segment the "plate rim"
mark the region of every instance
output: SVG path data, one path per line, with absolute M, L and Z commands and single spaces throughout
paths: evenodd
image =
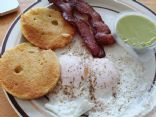
M 21 13 L 17 16 L 17 17 L 13 22 L 9 28 L 3 40 L 1 49 L 0 56 L 1 57 L 5 51 L 8 39 L 9 36 L 12 30 L 16 24 L 19 20 L 22 13 L 24 13 L 31 8 L 42 1 L 43 0 L 37 0 L 28 7 Z M 20 117 L 29 117 L 26 112 L 22 109 L 14 97 L 8 93 L 3 89 L 3 91 L 12 108 L 13 108 L 18 115 Z M 154 15 L 156 16 L 156 12 L 155 12 L 151 9 L 142 3 L 136 0 L 132 0 L 130 1 L 134 2 L 143 7 L 149 11 Z M 154 76 L 153 84 L 155 83 L 156 77 L 156 72 L 155 74 L 155 78 Z M 156 58 L 156 53 L 155 56 Z

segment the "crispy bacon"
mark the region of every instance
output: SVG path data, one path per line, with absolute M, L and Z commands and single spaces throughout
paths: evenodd
M 63 1 L 65 0 L 52 0 L 53 3 L 62 11 L 64 19 L 68 21 L 70 23 L 76 27 L 79 32 L 79 33 L 84 40 L 84 41 L 88 48 L 91 52 L 94 57 L 98 57 L 100 58 L 105 56 L 105 53 L 102 47 L 103 46 L 98 45 L 96 41 L 95 40 L 94 34 L 93 32 L 90 28 L 90 27 L 89 23 L 88 23 L 77 17 L 74 17 L 73 14 L 73 7 L 70 6 L 72 5 L 66 2 Z M 50 0 L 49 0 L 50 2 L 52 1 Z
M 104 49 L 98 45 L 96 41 L 95 40 L 94 35 L 92 31 L 91 29 L 90 31 L 90 27 L 89 24 L 88 24 L 85 22 L 81 20 L 78 20 L 76 23 L 76 25 L 81 36 L 84 40 L 87 45 L 87 46 L 90 50 L 93 56 L 95 57 L 99 57 L 100 58 L 105 56 Z
M 109 45 L 115 43 L 115 41 L 112 35 L 111 36 L 111 32 L 109 28 L 104 22 L 99 14 L 87 3 L 83 0 L 66 0 L 66 2 L 70 3 L 74 8 L 75 6 L 75 9 L 81 13 L 85 14 L 90 18 L 88 18 L 93 31 L 97 42 L 102 45 Z

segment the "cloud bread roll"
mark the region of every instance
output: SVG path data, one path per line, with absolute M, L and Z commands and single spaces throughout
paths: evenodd
M 45 8 L 34 8 L 25 13 L 21 16 L 21 30 L 25 38 L 34 45 L 44 49 L 52 49 L 61 48 L 68 44 L 72 41 L 75 31 L 75 30 L 68 22 L 64 20 L 60 12 L 53 9 Z
M 22 99 L 31 99 L 38 98 L 46 94 L 53 89 L 56 85 L 59 79 L 60 75 L 60 69 L 58 59 L 54 52 L 51 50 L 42 50 L 37 47 L 31 46 L 33 45 L 26 43 L 24 43 L 17 46 L 13 49 L 7 51 L 3 54 L 1 59 L 0 60 L 0 81 L 2 88 L 3 88 L 12 95 Z

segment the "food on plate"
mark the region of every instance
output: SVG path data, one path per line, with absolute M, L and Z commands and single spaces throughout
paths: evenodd
M 109 28 L 108 25 L 105 24 L 101 17 L 88 3 L 83 0 L 71 0 L 69 1 L 77 11 L 83 14 L 85 14 L 89 17 L 88 19 L 94 33 L 96 41 L 101 45 L 107 45 L 114 44 L 115 42 L 114 37 L 113 37 Z
M 116 93 L 117 88 L 117 84 L 121 81 L 119 81 L 119 76 L 120 78 L 119 72 L 115 66 L 115 64 L 110 60 L 106 58 L 104 59 L 94 59 L 90 67 L 91 67 L 91 71 L 92 77 L 91 76 L 92 82 L 92 84 L 95 91 L 95 98 L 98 97 L 104 97 L 108 94 L 112 95 Z
M 59 59 L 61 67 L 61 77 L 62 85 L 65 86 L 71 87 L 71 89 L 72 90 L 77 89 L 79 89 L 83 83 L 87 86 L 88 84 L 88 89 L 89 91 L 91 87 L 93 91 L 89 93 L 93 93 L 89 95 L 92 98 L 97 98 L 100 96 L 104 97 L 103 96 L 109 93 L 110 94 L 115 93 L 115 91 L 117 84 L 119 81 L 119 75 L 118 71 L 110 60 L 106 58 L 100 59 L 84 59 L 80 57 L 76 56 L 62 55 Z M 82 93 L 80 90 L 79 93 Z M 72 86 L 73 87 L 75 88 L 72 89 Z M 71 91 L 71 92 L 67 92 L 69 93 L 73 92 Z
M 116 93 L 117 87 L 117 85 L 119 81 L 119 75 L 118 71 L 110 60 L 106 58 L 98 59 L 88 58 L 84 59 L 83 57 L 70 55 L 63 55 L 59 57 L 59 59 L 61 67 L 61 82 L 59 90 L 54 91 L 54 93 L 50 94 L 50 102 L 45 105 L 46 108 L 57 115 L 61 117 L 81 117 L 79 116 L 91 110 L 94 108 L 99 108 L 96 106 L 98 106 L 97 102 L 104 99 L 108 96 L 110 98 L 111 98 L 113 93 Z
M 73 101 L 68 101 L 63 103 L 53 104 L 54 105 L 47 103 L 45 106 L 48 110 L 53 112 L 56 113 L 52 116 L 54 117 L 81 117 L 81 115 L 82 115 L 93 108 L 95 105 L 95 104 L 84 98 L 79 98 L 81 99 L 77 99 Z
M 40 46 L 36 47 L 27 42 L 19 45 L 13 49 L 6 51 L 0 60 L 0 85 L 8 92 L 14 96 L 23 99 L 35 99 L 43 96 L 42 98 L 29 102 L 40 111 L 43 116 L 62 117 L 118 117 L 122 116 L 124 117 L 144 114 L 154 106 L 150 102 L 154 100 L 153 96 L 156 92 L 150 89 L 154 88 L 153 84 L 154 82 L 153 78 L 155 73 L 155 60 L 153 51 L 144 56 L 149 56 L 149 59 L 144 62 L 134 58 L 121 46 L 117 44 L 105 47 L 105 52 L 103 46 L 115 43 L 115 41 L 108 26 L 112 26 L 112 21 L 116 18 L 117 14 L 114 10 L 97 7 L 96 9 L 106 20 L 107 24 L 103 21 L 101 16 L 90 6 L 82 0 L 51 0 L 55 3 L 52 10 L 45 8 L 36 8 L 29 11 L 21 17 L 22 31 L 27 31 L 27 25 L 33 27 L 27 35 L 31 34 L 32 39 L 42 39 L 47 34 L 43 42 L 36 40 L 36 42 L 44 45 L 47 44 L 45 49 Z M 71 38 L 74 34 L 74 27 L 76 28 L 80 35 L 75 35 L 73 40 L 69 45 L 68 43 L 72 40 L 67 33 L 63 33 L 63 34 L 69 42 L 53 40 L 52 43 L 48 36 L 57 38 L 57 34 L 61 35 L 57 27 L 49 25 L 59 25 L 58 20 L 62 23 L 66 22 L 71 28 L 71 32 L 73 31 Z M 53 45 L 58 48 L 54 53 L 51 49 L 57 49 L 55 48 L 47 48 L 50 44 L 55 44 Z M 61 21 L 57 19 L 57 12 L 61 18 L 61 12 L 62 10 L 62 17 Z M 67 31 L 65 27 L 61 27 L 63 31 Z M 48 32 L 51 31 L 56 33 L 54 35 Z M 127 24 L 128 20 L 125 25 L 121 25 L 122 29 Z M 36 33 L 36 29 L 42 32 Z M 22 104 L 23 101 L 16 100 Z M 54 22 L 49 23 L 53 18 Z M 9 46 L 14 44 L 9 42 Z M 19 42 L 23 41 L 21 37 Z M 120 20 L 119 24 L 124 21 Z M 68 44 L 66 47 L 60 48 L 66 45 Z M 38 114 L 37 110 L 34 114 Z M 58 58 L 55 54 L 56 51 Z M 106 53 L 107 57 L 104 57 Z M 144 111 L 145 109 L 145 113 L 141 113 Z M 39 33 L 44 36 L 42 37 Z M 63 38 L 59 38 L 64 40 Z M 63 46 L 59 45 L 63 44 Z
M 45 8 L 34 8 L 25 13 L 21 16 L 21 30 L 25 38 L 30 42 L 36 46 L 45 49 L 54 49 L 63 47 L 71 42 L 73 38 L 75 31 L 75 30 L 68 22 L 64 20 L 59 11 L 53 9 Z
M 132 107 L 139 103 L 137 99 L 140 99 L 144 93 L 148 91 L 151 86 L 154 77 L 148 77 L 146 70 L 147 68 L 142 63 L 135 59 L 130 55 L 120 46 L 116 44 L 110 47 L 106 47 L 105 50 L 108 56 L 104 58 L 93 58 L 84 45 L 83 41 L 79 39 L 79 35 L 75 42 L 73 41 L 74 44 L 67 46 L 67 48 L 63 49 L 59 53 L 58 51 L 61 70 L 61 79 L 56 88 L 47 96 L 49 100 L 45 105 L 47 111 L 55 115 L 54 117 L 78 117 L 76 115 L 84 114 L 82 117 L 86 115 L 86 117 L 100 117 L 109 116 L 116 117 L 121 115 L 125 113 L 131 104 Z M 133 103 L 135 99 L 138 103 Z M 154 69 L 152 73 L 155 73 Z
M 128 14 L 127 12 L 127 14 L 120 18 L 117 23 L 116 26 L 116 31 L 120 38 L 122 40 L 126 43 L 132 46 L 140 49 L 145 47 L 150 46 L 156 42 L 156 24 L 149 19 L 144 16 L 140 14 Z
M 13 49 L 7 51 L 3 54 L 1 59 L 0 60 L 0 83 L 3 88 L 12 95 L 22 99 L 31 99 L 38 98 L 46 94 L 53 89 L 56 85 L 59 79 L 60 75 L 60 68 L 59 63 L 57 57 L 53 51 L 51 50 L 42 50 L 29 44 L 30 43 L 24 43 L 17 46 Z
M 75 26 L 76 26 L 77 29 L 81 36 L 84 40 L 84 41 L 88 48 L 91 52 L 94 57 L 99 57 L 101 58 L 105 56 L 105 53 L 102 47 L 99 45 L 98 44 L 95 40 L 95 38 L 92 30 L 90 30 L 90 26 L 89 23 L 88 23 L 84 21 L 80 18 L 77 17 L 77 18 L 73 16 L 73 7 L 71 7 L 69 3 L 67 3 L 59 1 L 54 1 L 54 4 L 59 7 L 62 11 L 63 12 L 63 16 L 65 19 L 66 20 Z
M 100 15 L 88 4 L 82 0 L 71 0 L 67 1 L 57 0 L 49 0 L 49 2 L 52 2 L 62 11 L 64 19 L 66 20 L 76 27 L 81 36 L 94 57 L 98 57 L 101 58 L 105 56 L 105 53 L 102 46 L 105 45 L 107 45 L 115 43 L 115 41 L 112 35 L 111 36 L 111 32 L 107 25 L 104 23 Z M 86 16 L 87 14 L 88 18 L 83 18 L 85 14 Z

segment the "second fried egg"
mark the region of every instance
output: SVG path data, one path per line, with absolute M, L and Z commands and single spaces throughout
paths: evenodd
M 111 94 L 115 91 L 117 84 L 119 81 L 119 74 L 113 63 L 108 59 L 107 58 L 99 59 L 84 59 L 80 57 L 76 56 L 64 55 L 60 57 L 61 71 L 61 77 L 62 85 L 65 86 L 72 88 L 72 90 L 78 90 L 79 93 L 83 93 L 79 90 L 83 90 L 82 89 L 89 91 L 90 92 L 86 92 L 90 95 L 90 97 L 94 96 L 94 98 L 103 97 L 106 95 Z M 76 94 L 76 91 L 74 91 L 75 92 Z

